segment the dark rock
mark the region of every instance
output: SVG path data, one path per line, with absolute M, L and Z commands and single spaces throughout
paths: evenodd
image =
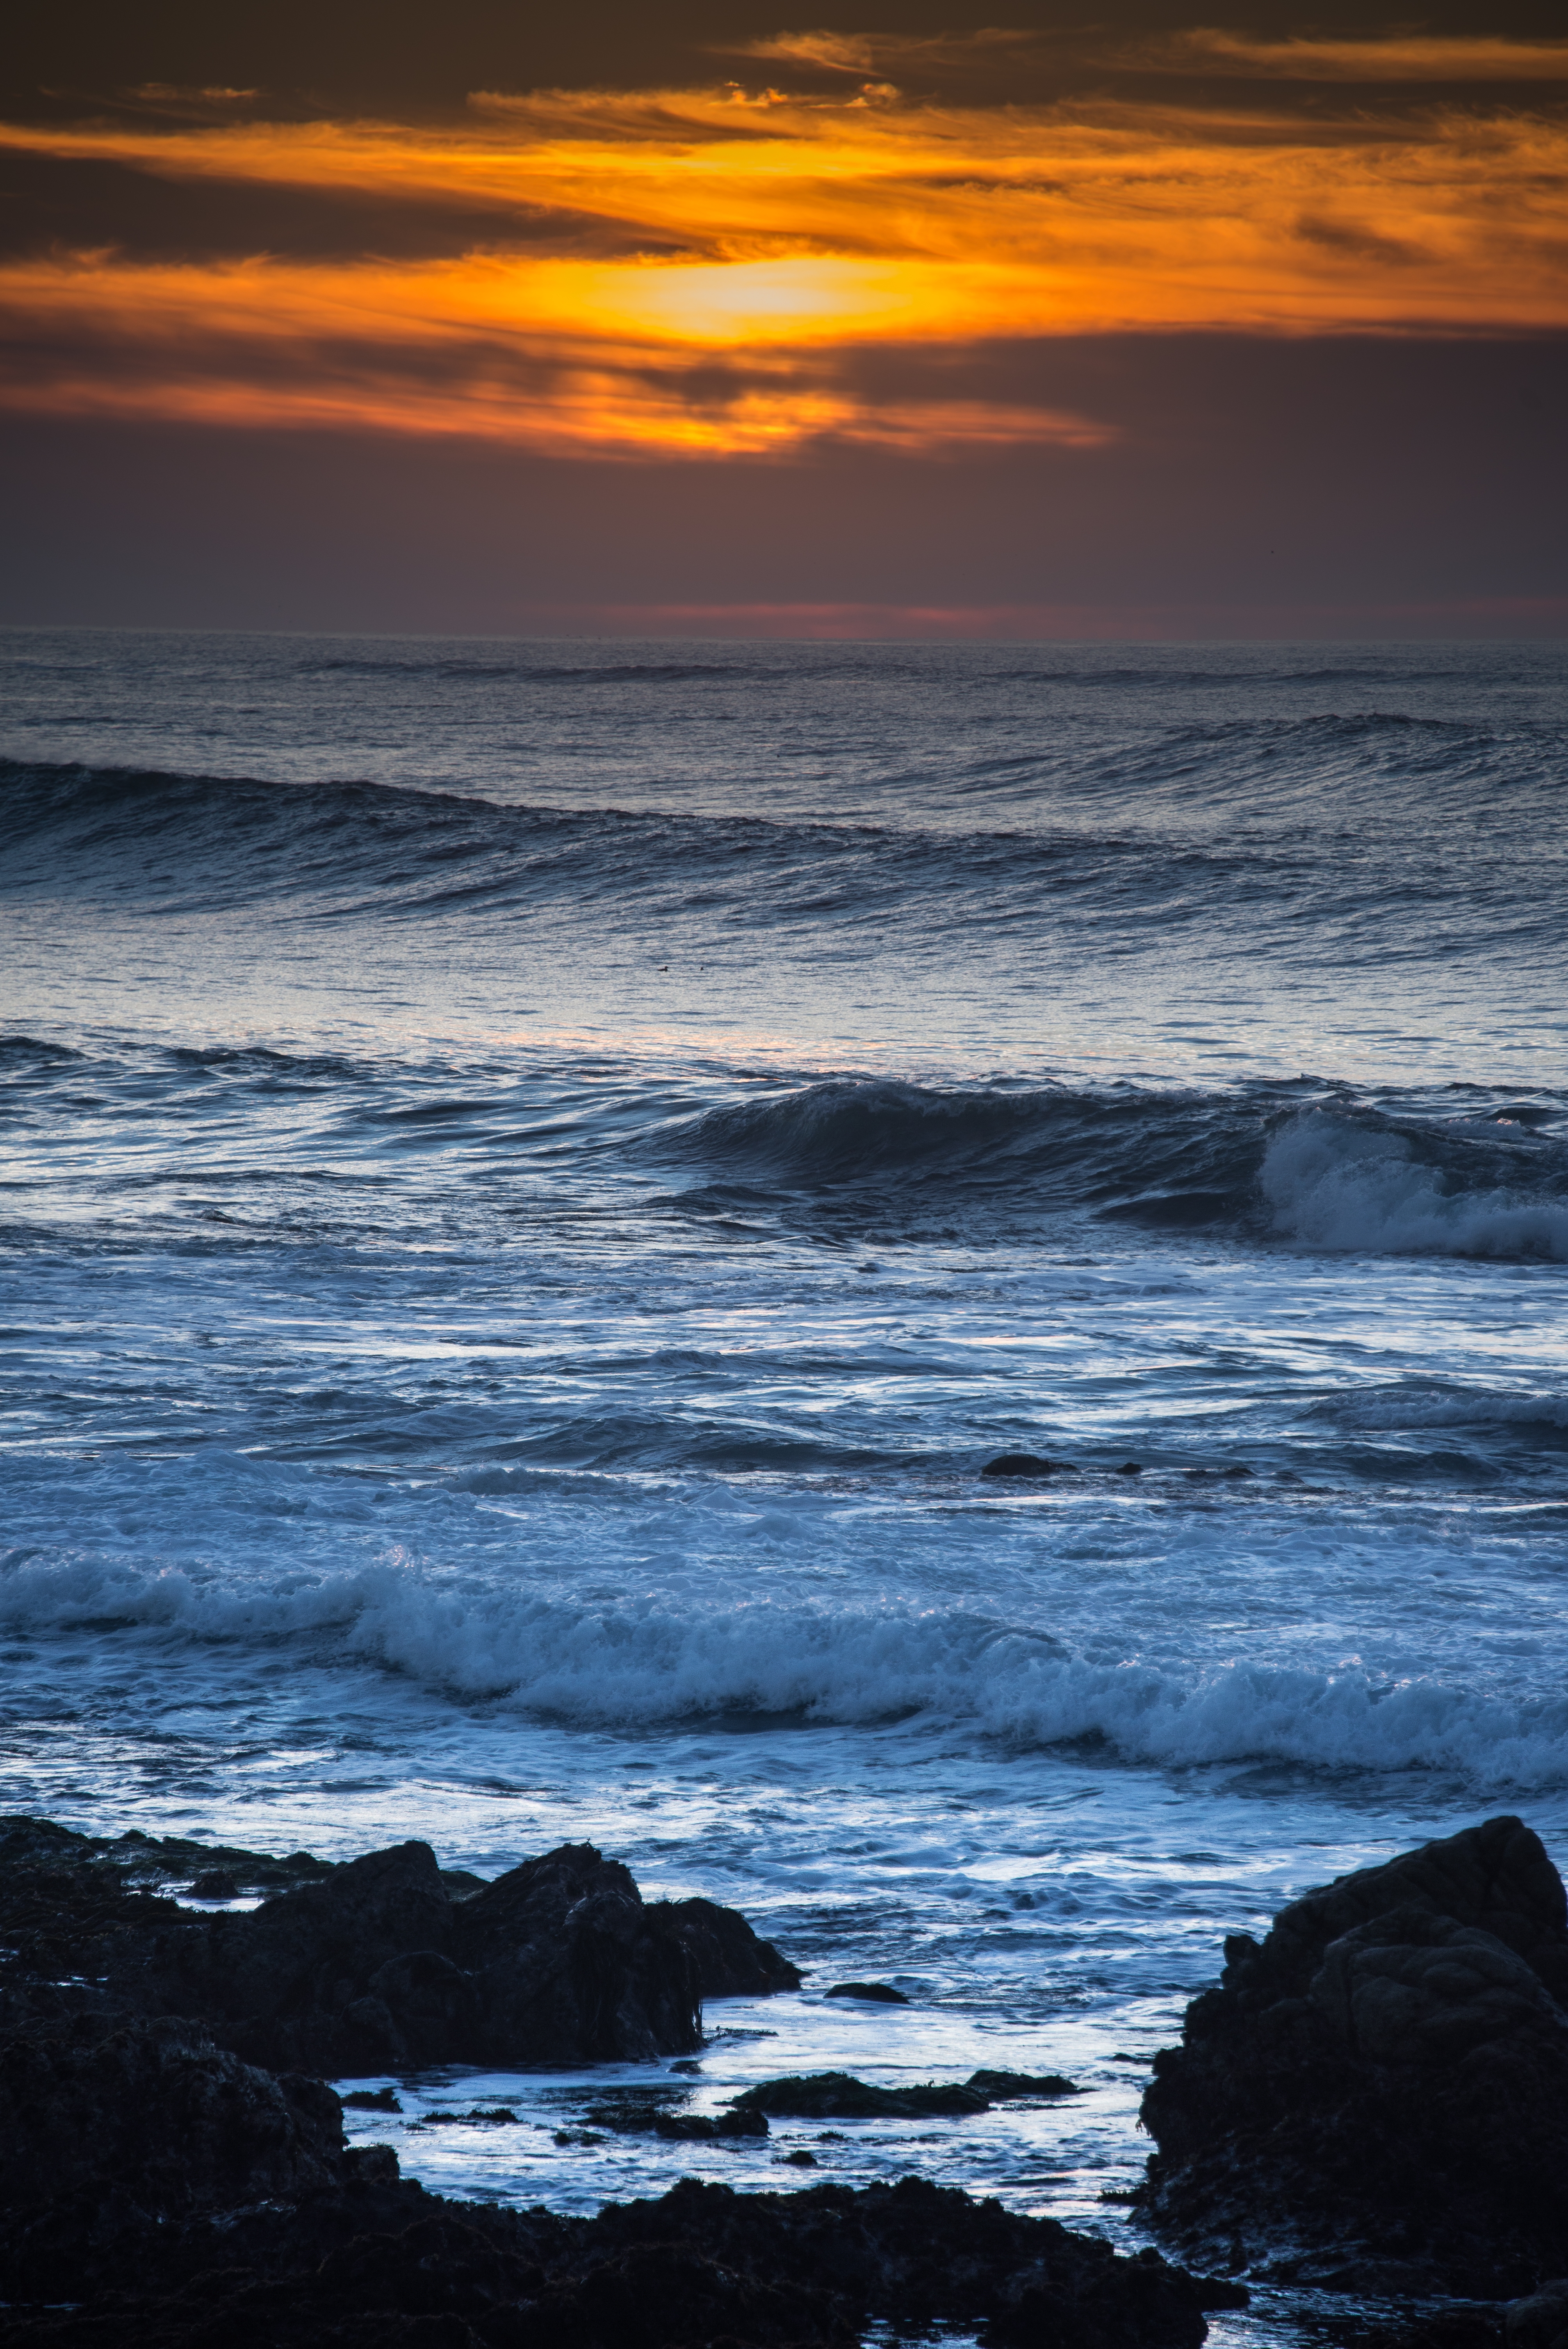
M 1274 2273 L 1357 2290 L 1422 2288 L 1484 2297 L 1515 2295 L 1568 2265 L 1568 1898 L 1539 1839 L 1516 1818 L 1502 1817 L 1347 1877 L 1288 1906 L 1261 1946 L 1243 1933 L 1227 1940 L 1222 1983 L 1189 2006 L 1181 2048 L 1159 2054 L 1141 2115 L 1156 2141 L 1143 2207 L 1191 2256 L 1274 2260 Z
M 339 2181 L 343 2137 L 339 2099 L 318 2080 L 259 2071 L 216 2046 L 200 2025 L 172 2017 L 110 2025 L 89 2016 L 10 2034 L 0 2044 L 0 2202 L 5 2246 L 0 2293 L 19 2297 L 68 2293 L 92 2252 L 198 2209 L 302 2194 Z
M 1004 2071 L 980 2070 L 971 2075 L 966 2084 L 968 2088 L 994 2103 L 1044 2097 L 1060 2097 L 1082 2093 L 1077 2085 L 1060 2075 L 1029 2075 Z
M 377 2091 L 356 2090 L 343 2095 L 341 2101 L 345 2108 L 376 2111 L 397 2115 L 403 2109 L 400 2100 L 389 2085 Z
M 1012 2282 L 988 2328 L 987 2341 L 1002 2349 L 1038 2349 L 1045 2342 L 1072 2344 L 1075 2349 L 1102 2349 L 1107 2343 L 1159 2335 L 1178 2313 L 1171 2306 L 1171 2272 L 1154 2251 L 1145 2250 L 1124 2262 L 1121 2273 L 1103 2268 L 1082 2279 L 1067 2312 L 1063 2310 L 1062 2271 L 1048 2259 Z M 1246 2292 L 1212 2279 L 1200 2288 L 1201 2305 L 1205 2309 L 1246 2306 Z
M 458 2126 L 516 2124 L 519 2115 L 511 2106 L 499 2106 L 489 2107 L 472 2107 L 463 2113 L 447 2107 L 426 2111 L 413 2126 L 425 2128 L 449 2125 Z M 351 2096 L 343 2099 L 346 2106 L 355 2101 Z
M 1068 1472 L 1067 1464 L 1056 1463 L 1043 1457 L 1025 1453 L 1012 1453 L 999 1455 L 984 1464 L 979 1474 L 990 1477 L 1041 1477 Z
M 1243 2302 L 1235 2288 L 1191 2278 L 1151 2254 L 1119 2259 L 1103 2241 L 912 2178 L 862 2191 L 820 2185 L 785 2194 L 739 2194 L 687 2180 L 658 2200 L 608 2207 L 591 2221 L 440 2201 L 411 2185 L 369 2181 L 164 2224 L 108 2272 L 73 2275 L 74 2308 L 13 2305 L 0 2311 L 3 2349 L 385 2349 L 465 2341 L 504 2349 L 854 2349 L 871 2323 L 908 2330 L 989 2320 L 1006 2344 L 1063 2343 L 1067 2349 L 1201 2349 L 1204 2308 Z
M 838 2071 L 817 2075 L 788 2076 L 757 2085 L 731 2100 L 733 2109 L 756 2111 L 779 2117 L 851 2119 L 890 2117 L 913 2118 L 971 2116 L 988 2110 L 988 2100 L 968 2085 L 930 2083 L 893 2089 L 879 2087 Z
M 671 2114 L 656 2116 L 654 2126 L 655 2134 L 666 2139 L 716 2141 L 750 2139 L 769 2135 L 767 2117 L 758 2111 L 728 2111 L 718 2116 Z
M 651 1903 L 647 1915 L 672 1930 L 696 1963 L 701 1998 L 706 2001 L 735 1996 L 768 1995 L 801 1987 L 801 1973 L 769 1942 L 761 1940 L 740 1913 L 699 1897 L 675 1903 Z
M 702 2042 L 697 1963 L 663 1903 L 646 1909 L 629 1870 L 585 1845 L 567 1846 L 508 1872 L 451 1911 L 451 1955 L 472 1975 L 482 2022 L 480 2062 L 574 2064 L 583 2062 L 639 2060 L 695 2050 Z
M 62 2003 L 68 2009 L 200 2017 L 222 2044 L 250 2062 L 341 2077 L 456 2062 L 489 2065 L 642 2060 L 700 2046 L 702 1976 L 755 1992 L 796 1983 L 799 1975 L 735 1913 L 707 1902 L 645 1904 L 630 1872 L 588 1846 L 566 1846 L 456 1898 L 428 1845 L 411 1842 L 330 1868 L 318 1862 L 253 1911 L 200 1914 L 145 1889 L 108 1847 L 40 1822 L 0 1822 L 0 1935 L 13 1954 L 0 1964 L 0 1991 L 75 1982 Z M 140 1837 L 133 1847 L 140 1861 L 168 1849 Z
M 783 2271 L 768 2279 L 683 2242 L 638 2242 L 591 2268 L 584 2276 L 556 2282 L 528 2308 L 527 2343 L 541 2349 L 691 2349 L 692 2344 L 731 2344 L 739 2349 L 855 2349 L 860 2329 L 833 2296 Z
M 610 2207 L 592 2224 L 599 2239 L 613 2241 L 686 2241 L 740 2273 L 809 2276 L 860 2324 L 876 2317 L 902 2329 L 991 2319 L 1019 2311 L 1013 2341 L 1062 2343 L 1067 2349 L 1196 2349 L 1203 2338 L 1202 2307 L 1226 2290 L 1181 2274 L 1151 2253 L 1140 2260 L 1120 2259 L 1099 2238 L 1076 2237 L 1052 2220 L 1020 2218 L 997 2205 L 907 2177 L 894 2185 L 860 2190 L 821 2184 L 784 2195 L 738 2193 L 686 2180 L 657 2202 Z M 1227 2304 L 1245 2300 L 1231 2287 Z
M 911 2002 L 907 1996 L 892 1986 L 878 1982 L 847 1982 L 835 1985 L 823 1992 L 824 1998 L 858 2000 L 888 2004 L 907 2004 Z
M 116 1838 L 93 1837 L 47 1821 L 23 1816 L 0 1816 L 0 1870 L 39 1866 L 96 1867 L 108 1885 L 182 1885 L 206 1872 L 232 1878 L 239 1891 L 262 1892 L 326 1877 L 333 1866 L 304 1852 L 280 1857 L 182 1837 L 152 1837 L 133 1829 Z M 232 1893 L 206 1897 L 234 1898 Z
M 682 2008 L 696 1964 L 676 1927 L 645 1910 L 629 1877 L 586 1847 L 570 1847 L 454 1899 L 422 1845 L 299 1879 L 254 1915 L 196 1918 L 145 1889 L 120 1858 L 62 1832 L 22 1835 L 0 1868 L 0 1908 L 14 1956 L 0 1975 L 0 2349 L 851 2349 L 870 2323 L 912 2328 L 992 2321 L 1007 2342 L 1048 2338 L 1068 2349 L 1198 2349 L 1215 2290 L 1154 2259 L 1119 2260 L 1105 2243 L 908 2178 L 896 2187 L 741 2196 L 687 2181 L 660 2201 L 610 2208 L 592 2220 L 441 2201 L 401 2178 L 390 2146 L 343 2147 L 340 2101 L 319 2079 L 262 2070 L 191 2020 L 108 2011 L 175 1982 L 212 2002 L 225 2028 L 292 2048 L 451 2030 L 454 2018 L 519 2015 L 535 2041 L 630 2038 Z M 775 2085 L 800 2106 L 913 2116 L 985 2110 L 985 2099 L 959 2085 L 881 2092 L 841 2075 Z M 738 2142 L 767 2134 L 765 2089 L 716 2116 L 669 2110 L 666 2088 L 650 2110 L 655 2133 Z M 509 2106 L 430 2116 L 443 2124 L 501 2122 Z M 377 2111 L 397 2103 L 385 2088 L 356 2100 Z
M 1568 2279 L 1555 2278 L 1530 2295 L 1514 2300 L 1505 2312 L 1504 2334 L 1508 2349 L 1563 2349 L 1568 2343 Z
M 717 2116 L 690 2113 L 650 2096 L 631 2095 L 593 2105 L 584 2116 L 590 2125 L 622 2134 L 651 2134 L 672 2141 L 719 2141 L 762 2137 L 769 2136 L 768 2119 L 760 2109 L 751 2106 L 732 2109 Z
M 1128 1462 L 1121 1464 L 1117 1473 L 1125 1475 L 1137 1475 L 1142 1473 L 1141 1464 L 1135 1462 Z
M 253 1913 L 221 1916 L 161 1938 L 149 1962 L 160 2001 L 201 2016 L 251 2060 L 336 2075 L 387 2071 L 410 2063 L 460 2062 L 480 2038 L 474 1986 L 442 1951 L 449 1937 L 451 1908 L 433 1854 L 425 1843 L 411 1842 L 349 1862 L 321 1881 L 277 1895 Z
M 240 1897 L 241 1888 L 238 1878 L 224 1870 L 209 1869 L 197 1876 L 190 1886 L 191 1896 L 198 1899 L 218 1901 L 232 1900 Z

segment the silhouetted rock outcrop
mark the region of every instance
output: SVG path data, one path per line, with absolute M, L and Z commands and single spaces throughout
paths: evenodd
M 995 2071 L 977 2071 L 963 2083 L 926 2083 L 889 2089 L 837 2071 L 812 2075 L 789 2075 L 755 2085 L 731 2100 L 733 2109 L 785 2117 L 830 2119 L 956 2117 L 979 2115 L 996 2103 L 1069 2096 L 1080 2093 L 1074 2083 L 1060 2075 L 1031 2075 Z
M 0 2307 L 2 2349 L 207 2349 L 224 2342 L 267 2349 L 854 2349 L 874 2320 L 906 2328 L 986 2320 L 999 2349 L 1031 2349 L 1043 2340 L 1071 2349 L 1201 2349 L 1206 2308 L 1234 2303 L 1245 2295 L 1189 2276 L 1150 2253 L 1121 2259 L 1103 2241 L 909 2178 L 892 2187 L 749 2195 L 687 2180 L 657 2200 L 610 2206 L 591 2221 L 440 2200 L 407 2183 L 357 2182 L 221 2215 L 201 2213 L 147 2230 L 138 2257 L 122 2236 L 114 2265 L 89 2261 L 68 2272 L 73 2308 Z M 0 2240 L 0 2292 L 22 2299 Z
M 0 2042 L 0 2215 L 6 2273 L 1 2289 L 71 2296 L 99 2255 L 114 2264 L 121 2246 L 195 2211 L 300 2196 L 341 2183 L 346 2174 L 341 2110 L 337 2096 L 319 2080 L 258 2070 L 217 2047 L 201 2026 L 177 2017 L 115 2022 L 90 2016 L 39 2022 L 13 2011 Z
M 339 2077 L 452 2062 L 498 2065 L 642 2060 L 701 2045 L 701 1999 L 797 1986 L 798 1972 L 737 1913 L 705 1900 L 645 1904 L 629 1871 L 587 1845 L 564 1846 L 487 1883 L 441 1871 L 428 1845 L 412 1841 L 334 1868 L 296 1854 L 280 1889 L 252 1911 L 198 1912 L 145 1889 L 154 1847 L 143 1837 L 132 1853 L 36 1822 L 15 1822 L 0 1840 L 0 1934 L 15 1953 L 0 1969 L 0 1982 L 55 1981 L 64 1972 L 91 1979 L 67 2008 L 200 2018 L 222 2044 L 253 2063 Z M 230 1878 L 242 1881 L 253 1855 L 236 1854 Z
M 994 2103 L 1059 2098 L 1082 2094 L 1077 2084 L 1061 2075 L 1027 2075 L 983 2068 L 972 2074 L 965 2085 Z
M 339 2096 L 321 2079 L 246 2060 L 253 2052 L 347 2070 L 345 2055 L 460 2062 L 469 2045 L 511 2051 L 490 2061 L 569 2062 L 695 2040 L 698 1984 L 776 1982 L 791 1970 L 734 1914 L 703 1902 L 644 1906 L 628 1873 L 587 1846 L 564 1847 L 485 1886 L 439 1870 L 426 1846 L 412 1843 L 339 1867 L 225 1853 L 228 1880 L 255 1882 L 261 1866 L 283 1870 L 283 1888 L 253 1912 L 193 1913 L 148 1888 L 197 1876 L 206 1847 L 97 1841 L 25 1820 L 0 1827 L 0 2349 L 849 2349 L 872 2324 L 988 2323 L 999 2349 L 1049 2340 L 1066 2349 L 1200 2349 L 1205 2308 L 1244 2300 L 1232 2285 L 1197 2281 L 1150 2252 L 1119 2259 L 1105 2242 L 908 2178 L 894 2187 L 749 2196 L 687 2180 L 657 2201 L 609 2207 L 593 2220 L 440 2200 L 403 2178 L 389 2146 L 345 2147 Z M 641 2103 L 624 2091 L 611 2124 L 738 2142 L 767 2133 L 756 2098 L 716 2117 L 665 2109 L 663 2085 Z M 974 2086 L 883 2093 L 839 2077 L 834 2085 L 898 2110 L 983 2111 Z M 511 2120 L 501 2106 L 447 2119 Z M 1010 2094 L 1050 2085 L 1002 2075 Z M 357 2099 L 396 2112 L 395 2095 Z
M 989 2098 L 966 2085 L 929 2083 L 888 2089 L 840 2072 L 783 2077 L 758 2085 L 731 2100 L 735 2109 L 787 2117 L 830 2119 L 848 2118 L 963 2116 L 978 2115 L 989 2109 Z
M 738 1912 L 698 1897 L 678 1903 L 655 1903 L 649 1914 L 668 1924 L 694 1959 L 697 1970 L 701 1996 L 706 2000 L 734 1996 L 762 1995 L 800 1988 L 802 1974 L 769 1942 L 759 1939 Z
M 1501 1817 L 1313 1892 L 1284 1909 L 1261 1946 L 1243 1934 L 1227 1940 L 1222 1982 L 1188 2007 L 1181 2046 L 1158 2055 L 1141 2116 L 1157 2143 L 1144 2199 L 1149 2214 L 1188 2254 L 1359 2288 L 1511 2295 L 1568 2270 L 1568 1899 L 1539 1838 L 1515 1817 Z

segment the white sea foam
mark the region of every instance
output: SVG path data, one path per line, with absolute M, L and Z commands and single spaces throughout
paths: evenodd
M 1443 1170 L 1418 1158 L 1408 1138 L 1397 1133 L 1374 1129 L 1335 1112 L 1314 1110 L 1295 1115 L 1272 1141 L 1261 1171 L 1261 1185 L 1277 1232 L 1322 1249 L 1487 1257 L 1541 1257 L 1568 1261 L 1568 1199 L 1527 1197 L 1506 1188 L 1478 1189 L 1446 1181 Z
M 761 1601 L 700 1607 L 650 1595 L 632 1603 L 580 1605 L 554 1592 L 469 1588 L 397 1563 L 252 1588 L 172 1569 L 154 1573 L 83 1560 L 22 1564 L 0 1579 L 0 1625 L 8 1635 L 111 1625 L 198 1643 L 308 1645 L 314 1657 L 380 1664 L 464 1700 L 480 1699 L 583 1728 L 651 1729 L 703 1718 L 767 1713 L 851 1726 L 919 1713 L 1026 1747 L 1101 1738 L 1128 1758 L 1170 1766 L 1259 1758 L 1347 1770 L 1429 1768 L 1458 1775 L 1478 1788 L 1568 1785 L 1568 1699 L 1511 1701 L 1418 1676 L 1390 1682 L 1357 1665 L 1318 1671 L 1246 1661 L 1099 1660 L 971 1609 L 895 1601 L 838 1605 Z

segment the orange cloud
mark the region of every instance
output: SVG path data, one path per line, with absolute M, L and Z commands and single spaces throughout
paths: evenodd
M 789 32 L 714 49 L 717 53 L 819 72 L 870 76 L 906 73 L 949 83 L 999 62 L 1037 72 L 1077 59 L 1092 59 L 1100 76 L 1128 72 L 1219 73 L 1248 79 L 1380 83 L 1562 82 L 1568 79 L 1568 40 L 1521 40 L 1499 36 L 1374 35 L 1358 39 L 1291 38 L 1269 40 L 1210 27 L 1194 27 L 1173 35 L 1095 43 L 1091 36 L 986 26 L 964 34 Z
M 477 98 L 471 123 L 445 130 L 373 123 L 235 124 L 188 129 L 0 129 L 0 143 L 67 160 L 111 160 L 167 180 L 223 181 L 516 215 L 518 244 L 429 262 L 245 260 L 156 266 L 111 251 L 18 262 L 0 271 L 11 357 L 0 398 L 12 406 L 480 435 L 547 448 L 706 456 L 787 450 L 822 437 L 931 450 L 1031 440 L 1088 446 L 1109 436 L 1093 419 L 963 399 L 873 401 L 851 388 L 846 357 L 886 345 L 943 347 L 1093 332 L 1203 329 L 1278 333 L 1543 330 L 1568 325 L 1568 129 L 1547 114 L 1429 111 L 1418 119 L 1118 104 L 954 109 L 874 97 L 805 99 L 727 88 Z M 1251 45 L 1203 34 L 1206 54 L 1300 57 L 1299 74 L 1369 43 Z M 862 49 L 851 36 L 798 36 L 793 52 L 859 70 Z M 1448 54 L 1467 44 L 1388 42 L 1384 61 Z M 1486 57 L 1555 57 L 1560 45 L 1488 43 Z M 573 250 L 585 221 L 600 232 L 594 258 Z

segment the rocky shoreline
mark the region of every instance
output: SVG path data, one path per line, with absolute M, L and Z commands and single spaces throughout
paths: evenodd
M 1502 1816 L 1310 1893 L 1282 1910 L 1261 1945 L 1243 1933 L 1226 1940 L 1222 1980 L 1188 2007 L 1181 2046 L 1159 2054 L 1140 2116 L 1157 2145 L 1141 2199 L 1146 2219 L 1186 2256 L 1257 2277 L 1361 2292 L 1509 2298 L 1568 2274 L 1568 1896 L 1540 1839 L 1516 1817 Z
M 1159 2056 L 1141 2116 L 1156 2142 L 1140 2213 L 1185 2266 L 923 2182 L 750 2194 L 694 2180 L 587 2219 L 446 2200 L 401 2178 L 390 2147 L 346 2147 L 335 2080 L 451 2064 L 538 2070 L 686 2056 L 701 2045 L 703 2001 L 798 1987 L 798 1971 L 738 1914 L 704 1900 L 645 1903 L 627 1869 L 586 1845 L 562 1847 L 486 1884 L 413 1842 L 337 1865 L 132 1835 L 108 1841 L 27 1818 L 0 1821 L 0 2343 L 255 2349 L 415 2343 L 435 2349 L 851 2349 L 870 2326 L 982 2325 L 996 2349 L 1200 2349 L 1206 2310 L 1245 2304 L 1245 2279 L 1498 2307 L 1468 2314 L 1466 2342 L 1508 2338 L 1510 2349 L 1568 2348 L 1568 1899 L 1541 1843 L 1518 1819 L 1497 1819 L 1292 1903 L 1263 1943 L 1234 1936 L 1220 1983 L 1188 2008 L 1181 2044 Z M 680 2138 L 766 2136 L 769 2116 L 965 2115 L 1015 2098 L 1073 2095 L 1070 2080 L 994 2072 L 894 2090 L 832 2073 L 760 2083 L 717 2116 L 675 2112 L 636 2092 L 607 2095 L 601 2126 Z M 386 2089 L 350 2096 L 362 2109 L 396 2109 Z M 253 1909 L 191 1907 L 251 1897 Z

